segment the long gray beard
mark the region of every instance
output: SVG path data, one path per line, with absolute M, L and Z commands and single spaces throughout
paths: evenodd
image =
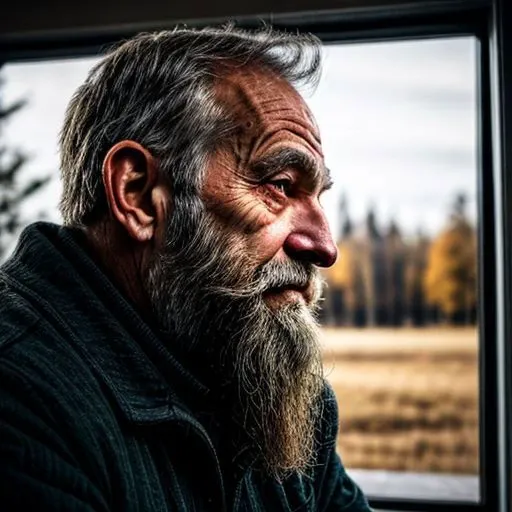
M 271 262 L 257 269 L 231 232 L 221 227 L 212 214 L 202 211 L 200 203 L 195 202 L 183 216 L 175 213 L 168 227 L 166 248 L 155 257 L 147 276 L 147 292 L 151 300 L 154 312 L 162 328 L 194 347 L 211 351 L 224 375 L 234 385 L 232 415 L 249 438 L 263 468 L 268 474 L 280 479 L 292 472 L 306 473 L 314 459 L 315 429 L 321 408 L 320 397 L 323 386 L 323 377 L 316 312 L 316 306 L 321 290 L 321 281 L 315 267 L 291 261 L 285 264 Z M 316 297 L 311 308 L 299 302 L 271 311 L 261 295 L 265 290 L 284 285 L 302 286 L 313 279 L 316 285 Z M 181 219 L 187 217 L 189 230 L 184 231 Z

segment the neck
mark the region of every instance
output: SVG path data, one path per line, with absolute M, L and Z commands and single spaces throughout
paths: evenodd
M 135 247 L 130 241 L 124 239 L 104 222 L 97 226 L 84 228 L 83 247 L 89 255 L 134 307 L 145 320 L 150 320 L 152 316 L 150 305 L 143 284 L 143 263 L 144 259 L 143 249 Z

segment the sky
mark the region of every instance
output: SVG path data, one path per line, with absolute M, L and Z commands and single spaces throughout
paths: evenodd
M 325 45 L 322 78 L 316 91 L 305 96 L 318 122 L 327 164 L 334 179 L 334 187 L 321 199 L 335 236 L 339 233 L 339 205 L 341 194 L 346 195 L 352 220 L 357 223 L 362 221 L 369 207 L 374 207 L 383 230 L 393 218 L 407 235 L 413 235 L 419 229 L 432 236 L 443 228 L 455 195 L 463 191 L 469 198 L 469 212 L 474 220 L 477 176 L 476 117 L 476 39 L 471 37 L 408 41 Z M 23 216 L 26 222 L 35 220 L 44 213 L 49 220 L 59 222 L 58 204 L 60 193 L 57 140 L 68 101 L 99 57 L 51 61 L 8 63 L 1 71 L 4 106 L 18 99 L 26 99 L 28 104 L 8 121 L 0 134 L 8 147 L 18 147 L 29 154 L 30 160 L 23 171 L 22 181 L 36 175 L 53 175 L 50 184 L 25 205 Z

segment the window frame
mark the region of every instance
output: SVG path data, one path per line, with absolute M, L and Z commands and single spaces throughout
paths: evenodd
M 478 149 L 479 279 L 479 333 L 480 503 L 409 499 L 395 499 L 369 496 L 371 504 L 375 509 L 425 512 L 443 510 L 458 512 L 510 512 L 512 508 L 512 343 L 512 321 L 507 309 L 512 303 L 512 175 L 512 41 L 505 33 L 505 26 L 512 25 L 512 6 L 508 0 L 456 0 L 443 2 L 421 2 L 363 9 L 340 9 L 336 11 L 303 13 L 296 15 L 264 15 L 257 18 L 281 29 L 298 29 L 315 33 L 326 43 L 358 43 L 433 37 L 472 35 L 478 39 Z M 77 57 L 95 54 L 107 45 L 134 34 L 137 30 L 114 28 L 110 30 L 85 30 L 75 37 L 23 36 L 13 41 L 0 40 L 0 64 L 16 60 L 38 60 L 62 57 Z M 260 24 L 253 16 L 235 19 L 238 25 L 251 28 Z M 225 19 L 191 20 L 189 26 L 215 25 Z

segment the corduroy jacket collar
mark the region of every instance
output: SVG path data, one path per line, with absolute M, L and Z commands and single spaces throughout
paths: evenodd
M 48 223 L 40 222 L 31 225 L 24 230 L 13 254 L 0 270 L 0 276 L 7 281 L 34 306 L 38 313 L 50 319 L 69 336 L 71 342 L 88 360 L 109 390 L 122 412 L 129 421 L 148 424 L 171 420 L 183 409 L 188 412 L 190 401 L 203 401 L 208 398 L 209 390 L 179 363 L 127 300 L 88 255 L 79 242 L 82 235 L 80 231 Z

